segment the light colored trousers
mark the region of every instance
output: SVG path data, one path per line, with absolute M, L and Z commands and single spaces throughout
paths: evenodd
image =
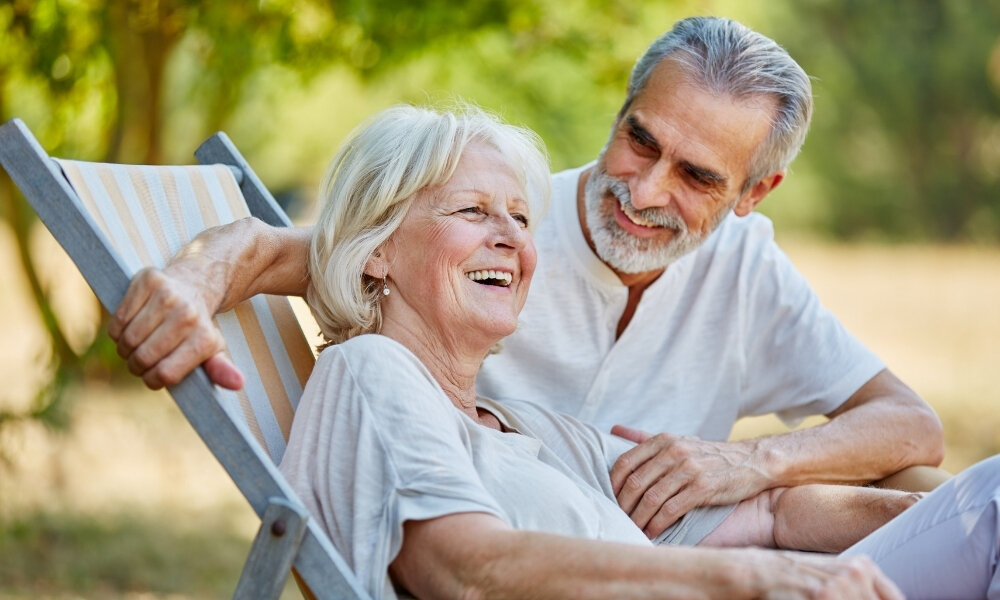
M 899 586 L 908 599 L 979 599 L 1000 600 L 1000 461 L 999 455 L 980 462 L 952 478 L 885 525 L 844 552 L 844 556 L 867 555 Z

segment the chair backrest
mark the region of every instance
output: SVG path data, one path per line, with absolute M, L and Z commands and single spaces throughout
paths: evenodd
M 104 307 L 112 312 L 121 302 L 133 274 L 145 265 L 162 265 L 187 240 L 206 227 L 251 215 L 277 227 L 291 223 L 224 133 L 216 134 L 194 152 L 199 161 L 210 166 L 146 167 L 52 160 L 20 119 L 14 119 L 0 126 L 0 161 L 48 229 L 67 252 Z M 314 358 L 288 302 L 284 298 L 256 297 L 217 319 L 233 359 L 249 380 L 243 394 L 232 394 L 213 385 L 201 367 L 169 389 L 170 395 L 262 520 L 235 593 L 239 597 L 277 598 L 289 571 L 293 566 L 306 592 L 321 598 L 369 598 L 315 519 L 311 519 L 276 465 L 283 453 L 292 418 Z
M 166 166 L 142 166 L 58 160 L 61 169 L 87 211 L 121 257 L 130 276 L 146 266 L 163 267 L 180 248 L 204 229 L 251 216 L 232 171 L 224 165 Z M 245 376 L 246 386 L 238 392 L 218 389 L 220 399 L 236 414 L 242 415 L 250 430 L 275 463 L 280 463 L 288 437 L 294 412 L 314 362 L 314 355 L 308 345 L 288 300 L 284 297 L 257 296 L 218 316 L 216 321 L 226 341 L 229 355 Z

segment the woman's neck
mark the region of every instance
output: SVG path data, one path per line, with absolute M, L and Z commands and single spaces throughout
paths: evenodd
M 447 339 L 440 336 L 427 335 L 427 331 L 419 331 L 398 323 L 384 322 L 381 333 L 407 347 L 424 365 L 439 384 L 454 406 L 477 422 L 482 421 L 476 407 L 475 378 L 490 347 L 472 347 L 461 340 Z

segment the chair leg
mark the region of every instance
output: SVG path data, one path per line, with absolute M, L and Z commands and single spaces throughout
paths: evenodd
M 276 599 L 280 597 L 305 533 L 308 514 L 303 508 L 282 498 L 272 498 L 268 502 L 263 515 L 261 526 L 255 538 L 233 597 L 240 600 L 249 599 Z

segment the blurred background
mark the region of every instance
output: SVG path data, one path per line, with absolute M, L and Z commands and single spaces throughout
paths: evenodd
M 810 137 L 787 178 L 759 209 L 775 221 L 779 242 L 845 324 L 939 411 L 947 433 L 946 468 L 956 471 L 1000 450 L 999 395 L 994 377 L 1000 358 L 1000 1 L 856 0 L 687 1 L 471 0 L 458 5 L 440 0 L 335 1 L 244 0 L 3 0 L 0 5 L 0 120 L 21 117 L 51 155 L 78 159 L 152 164 L 193 162 L 192 150 L 212 133 L 224 129 L 297 222 L 311 221 L 315 186 L 343 137 L 362 119 L 392 103 L 467 99 L 539 132 L 549 148 L 553 170 L 593 160 L 606 139 L 632 64 L 650 42 L 680 18 L 701 13 L 732 17 L 780 42 L 813 77 L 816 110 Z M 252 513 L 165 394 L 147 391 L 126 374 L 104 332 L 107 318 L 60 249 L 42 228 L 5 173 L 0 175 L 0 598 L 226 597 L 231 594 L 255 528 Z M 740 422 L 734 437 L 781 431 L 773 418 Z

